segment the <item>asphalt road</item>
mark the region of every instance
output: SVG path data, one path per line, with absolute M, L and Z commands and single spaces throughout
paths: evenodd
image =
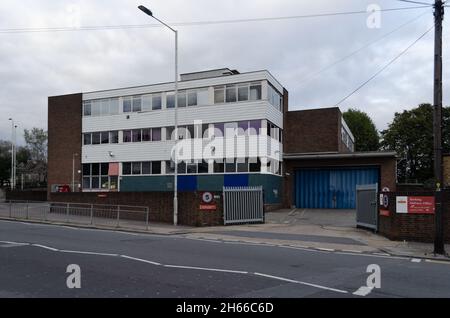
M 163 297 L 196 298 L 211 297 L 228 298 L 285 297 L 450 297 L 450 263 L 440 263 L 382 256 L 320 251 L 232 242 L 195 240 L 179 236 L 162 236 L 116 232 L 4 221 L 0 221 L 0 297 Z M 368 275 L 365 270 L 373 263 L 381 267 L 381 289 L 364 289 Z M 69 289 L 65 283 L 69 274 L 65 271 L 70 264 L 80 265 L 81 273 L 81 289 Z

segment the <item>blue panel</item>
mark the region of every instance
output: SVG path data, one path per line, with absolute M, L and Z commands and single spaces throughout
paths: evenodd
M 296 206 L 299 208 L 325 209 L 354 209 L 356 205 L 356 185 L 374 184 L 379 182 L 379 168 L 346 168 L 344 169 L 307 169 L 296 171 L 296 188 L 295 192 L 296 198 Z
M 178 190 L 181 191 L 196 191 L 197 189 L 197 176 L 179 176 L 178 179 Z
M 249 182 L 248 179 L 249 179 L 247 174 L 238 174 L 234 175 L 225 175 L 224 178 L 224 186 L 227 187 L 248 187 Z

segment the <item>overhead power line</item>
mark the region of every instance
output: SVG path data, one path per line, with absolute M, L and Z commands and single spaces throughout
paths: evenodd
M 424 37 L 432 30 L 434 29 L 434 26 L 430 28 L 412 43 L 410 45 L 391 60 L 384 66 L 367 80 L 346 96 L 337 103 L 336 102 L 335 106 L 338 106 L 343 102 L 349 98 L 365 86 L 385 70 L 402 56 L 411 48 Z
M 377 38 L 373 41 L 369 42 L 350 53 L 322 68 L 315 73 L 311 73 L 305 77 L 300 81 L 300 86 L 302 86 L 320 75 L 326 71 L 339 64 L 352 57 L 358 53 L 388 37 L 406 26 L 416 21 L 428 13 L 429 12 L 425 12 L 410 20 L 399 26 L 387 33 Z
M 325 17 L 338 16 L 361 14 L 368 14 L 366 10 L 357 11 L 337 12 L 316 14 L 304 15 L 273 17 L 252 18 L 244 19 L 223 20 L 211 21 L 180 22 L 176 23 L 169 23 L 173 26 L 192 26 L 213 25 L 222 24 L 245 23 L 253 22 L 274 21 L 300 19 L 304 19 Z M 111 25 L 75 27 L 55 27 L 49 28 L 45 27 L 41 28 L 18 28 L 0 29 L 0 34 L 25 33 L 54 32 L 82 31 L 103 30 L 134 29 L 144 28 L 161 27 L 159 24 L 138 24 L 134 25 Z M 381 9 L 380 12 L 390 12 L 428 8 L 430 6 L 413 6 L 409 7 Z

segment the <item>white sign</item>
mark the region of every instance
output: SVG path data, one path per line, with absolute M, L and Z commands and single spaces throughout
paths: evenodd
M 396 213 L 399 213 L 404 214 L 408 213 L 408 197 L 406 196 L 397 196 L 396 199 Z

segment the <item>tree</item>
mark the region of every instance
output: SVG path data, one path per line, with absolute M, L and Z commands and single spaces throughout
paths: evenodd
M 0 140 L 0 186 L 10 182 L 11 174 L 11 142 L 7 141 Z M 29 161 L 30 157 L 29 152 L 25 147 L 18 146 L 16 150 L 16 154 L 17 166 L 25 164 Z
M 366 113 L 356 109 L 350 109 L 343 114 L 343 116 L 345 121 L 349 127 L 355 138 L 355 151 L 377 151 L 379 148 L 379 135 L 375 125 L 370 117 Z
M 33 128 L 31 131 L 26 129 L 24 131 L 24 138 L 26 143 L 26 147 L 28 150 L 32 161 L 41 162 L 47 162 L 47 151 L 48 137 L 47 133 L 43 129 L 37 128 Z
M 381 132 L 382 138 L 382 149 L 395 151 L 399 155 L 400 159 L 398 163 L 398 181 L 408 183 L 413 182 L 422 183 L 426 183 L 433 179 L 433 159 L 434 155 L 433 142 L 433 107 L 429 104 L 421 104 L 417 108 L 410 110 L 406 110 L 401 113 L 396 113 L 393 121 L 386 130 Z M 444 152 L 449 152 L 450 148 L 450 107 L 443 107 L 443 147 Z

